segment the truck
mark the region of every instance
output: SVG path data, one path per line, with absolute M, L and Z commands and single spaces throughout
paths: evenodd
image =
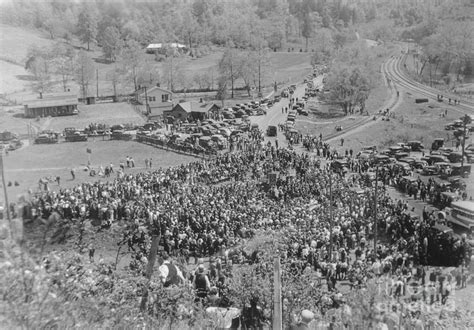
M 58 136 L 59 134 L 54 133 L 50 133 L 42 132 L 35 138 L 35 144 L 53 144 L 58 143 L 59 139 Z
M 472 234 L 474 231 L 474 201 L 469 201 L 453 201 L 450 206 L 443 210 L 446 215 L 446 220 L 451 223 L 462 227 L 468 229 Z

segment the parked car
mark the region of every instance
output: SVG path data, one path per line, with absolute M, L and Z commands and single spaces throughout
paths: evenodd
M 443 163 L 449 163 L 449 159 L 446 157 L 442 155 L 433 155 L 433 154 L 429 156 L 429 161 L 427 162 L 431 165 L 442 162 Z
M 72 142 L 87 141 L 88 137 L 87 134 L 86 134 L 75 128 L 67 128 L 64 130 L 65 140 L 68 142 Z
M 35 144 L 51 144 L 58 143 L 59 139 L 58 140 L 58 135 L 54 134 L 41 134 L 34 140 Z
M 431 150 L 437 150 L 442 147 L 444 146 L 444 138 L 435 138 L 431 146 Z
M 424 145 L 419 141 L 410 141 L 406 144 L 411 148 L 411 151 L 422 151 L 424 149 Z
M 436 166 L 431 166 L 430 165 L 423 167 L 423 168 L 421 172 L 422 175 L 436 175 L 438 174 L 438 170 Z

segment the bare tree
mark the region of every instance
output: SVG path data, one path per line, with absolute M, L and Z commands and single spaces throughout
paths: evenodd
M 81 50 L 76 57 L 75 66 L 75 78 L 81 89 L 82 97 L 85 98 L 88 96 L 88 88 L 90 84 L 94 79 L 95 67 L 93 60 L 89 57 L 87 53 Z

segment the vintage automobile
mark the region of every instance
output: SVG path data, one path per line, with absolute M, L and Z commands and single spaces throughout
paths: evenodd
M 87 141 L 88 137 L 87 134 L 86 134 L 79 130 L 75 128 L 67 128 L 64 130 L 65 140 L 68 142 L 72 142 Z
M 111 139 L 116 140 L 121 140 L 128 141 L 132 139 L 133 138 L 132 134 L 131 134 L 124 130 L 113 130 L 110 136 Z
M 49 134 L 43 133 L 45 134 L 39 134 L 35 139 L 35 144 L 51 144 L 58 143 L 59 139 L 57 134 Z
M 275 126 L 268 126 L 267 131 L 267 136 L 271 137 L 272 136 L 277 136 L 277 127 Z
M 422 151 L 424 149 L 424 145 L 419 141 L 411 141 L 407 142 L 407 147 L 408 145 L 411 149 L 411 151 Z

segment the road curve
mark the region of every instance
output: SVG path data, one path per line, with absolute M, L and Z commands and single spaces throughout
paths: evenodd
M 445 95 L 444 99 L 445 99 L 451 96 L 446 94 L 446 93 L 415 81 L 407 75 L 402 66 L 406 59 L 406 55 L 398 57 L 389 59 L 384 67 L 386 76 L 392 81 L 402 87 L 412 92 L 433 100 L 437 101 L 438 94 Z M 474 114 L 474 102 L 470 100 L 462 99 L 460 104 L 456 105 L 450 104 L 446 102 L 443 102 L 445 106 L 464 114 Z M 451 95 L 452 99 L 456 98 Z

